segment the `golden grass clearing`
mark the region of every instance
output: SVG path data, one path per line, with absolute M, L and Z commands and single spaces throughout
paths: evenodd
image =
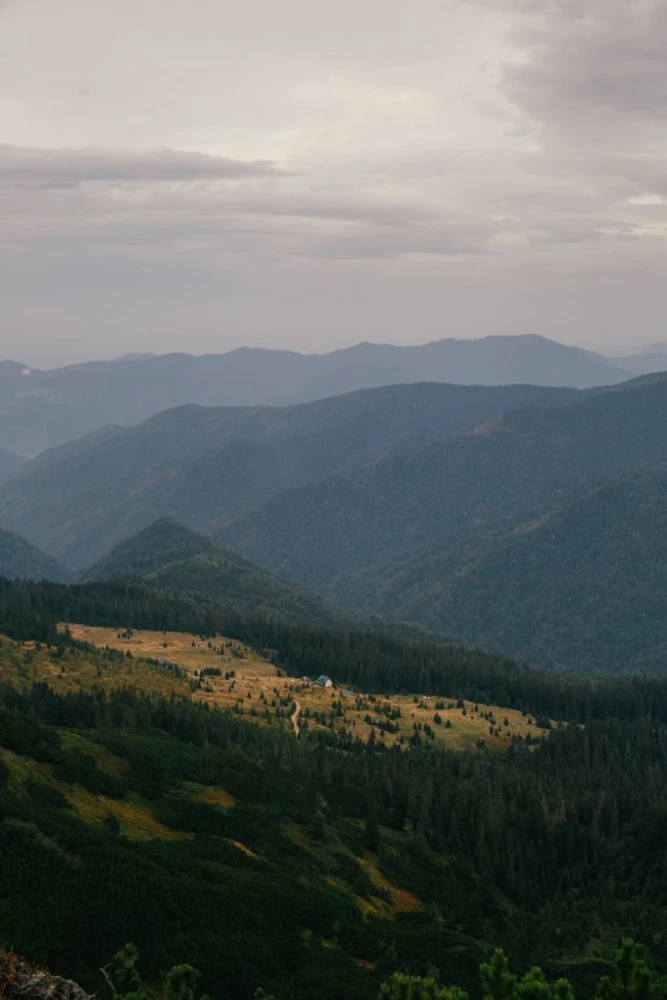
M 208 786 L 193 796 L 193 799 L 198 802 L 214 805 L 225 808 L 229 808 L 235 805 L 235 799 L 230 793 L 221 788 L 213 786 Z
M 516 710 L 493 706 L 476 706 L 469 702 L 455 704 L 451 698 L 419 697 L 404 694 L 381 696 L 359 694 L 345 696 L 342 689 L 324 689 L 312 682 L 278 675 L 276 667 L 255 651 L 234 640 L 219 638 L 211 642 L 186 633 L 139 630 L 127 633 L 118 629 L 76 625 L 69 626 L 73 637 L 98 648 L 99 654 L 76 650 L 60 661 L 46 649 L 37 650 L 34 644 L 17 644 L 3 638 L 0 653 L 0 676 L 22 686 L 41 679 L 60 691 L 100 688 L 107 691 L 127 686 L 160 696 L 177 695 L 204 702 L 222 710 L 235 710 L 242 718 L 260 725 L 275 724 L 292 729 L 290 718 L 295 702 L 299 704 L 301 730 L 322 728 L 345 729 L 366 741 L 372 732 L 387 745 L 411 739 L 417 726 L 420 737 L 425 742 L 424 725 L 433 729 L 433 744 L 457 750 L 475 749 L 481 740 L 487 748 L 502 751 L 510 745 L 513 737 L 544 734 L 533 721 Z M 390 721 L 399 731 L 383 733 L 379 725 L 387 719 L 383 712 L 400 713 L 400 717 Z M 201 670 L 218 669 L 223 675 L 201 677 Z M 111 660 L 103 652 L 110 649 L 126 654 Z M 174 663 L 179 669 L 177 676 L 171 667 Z M 442 724 L 435 724 L 436 712 Z
M 72 807 L 82 819 L 91 824 L 101 826 L 109 813 L 119 820 L 121 833 L 130 839 L 139 840 L 163 839 L 173 841 L 190 839 L 193 835 L 172 829 L 159 822 L 153 815 L 149 806 L 137 796 L 128 796 L 127 800 L 120 801 L 91 793 L 79 786 L 61 785 L 63 790 Z
M 392 901 L 391 907 L 394 911 L 403 912 L 412 912 L 420 907 L 421 903 L 409 890 L 395 886 L 380 870 L 378 856 L 366 850 L 362 857 L 358 859 L 360 864 L 368 874 L 375 888 L 383 890 L 389 893 Z
M 35 775 L 35 763 L 31 760 L 18 755 L 8 749 L 0 748 L 0 760 L 7 766 L 9 773 L 8 785 L 12 792 L 16 792 L 31 777 Z
M 127 762 L 113 754 L 105 748 L 87 739 L 83 736 L 70 730 L 61 730 L 60 735 L 61 745 L 68 749 L 80 750 L 93 758 L 99 770 L 115 777 L 121 777 L 127 770 Z
M 244 844 L 241 842 L 236 840 L 232 840 L 228 842 L 230 842 L 233 846 L 244 854 L 248 857 L 255 859 L 259 859 L 259 856 Z
M 0 759 L 8 766 L 10 787 L 14 792 L 29 791 L 25 784 L 33 780 L 43 783 L 59 791 L 66 799 L 72 809 L 86 822 L 92 825 L 101 826 L 107 816 L 112 815 L 119 821 L 121 833 L 131 840 L 146 840 L 158 838 L 169 840 L 182 840 L 190 838 L 190 834 L 168 828 L 154 817 L 148 804 L 137 795 L 128 795 L 123 801 L 90 792 L 80 786 L 54 779 L 52 765 L 21 756 L 5 749 L 0 749 Z

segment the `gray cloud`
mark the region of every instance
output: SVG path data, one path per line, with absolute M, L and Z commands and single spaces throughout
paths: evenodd
M 603 125 L 618 114 L 633 116 L 651 122 L 667 120 L 667 5 L 661 0 L 578 0 L 569 4 L 551 3 L 520 5 L 534 15 L 532 22 L 517 28 L 515 38 L 530 58 L 507 73 L 506 86 L 509 96 L 532 115 L 570 127 L 581 117 L 589 124 L 602 116 Z
M 285 175 L 275 163 L 267 160 L 246 161 L 170 149 L 142 151 L 121 151 L 102 149 L 39 149 L 0 145 L 0 183 L 10 183 L 14 185 L 35 185 L 54 189 L 72 187 L 89 182 L 132 183 L 150 183 L 189 182 L 203 180 L 237 180 L 247 178 L 262 178 Z
M 304 251 L 307 255 L 323 260 L 382 260 L 407 255 L 441 256 L 474 255 L 486 252 L 489 240 L 495 235 L 508 229 L 507 223 L 500 223 L 483 225 L 459 219 L 441 219 L 440 224 L 429 227 L 377 227 L 341 237 L 336 237 L 317 243 Z

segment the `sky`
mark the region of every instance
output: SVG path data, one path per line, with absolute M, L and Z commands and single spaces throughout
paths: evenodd
M 617 349 L 667 339 L 667 0 L 227 0 L 0 0 L 0 356 L 43 366 L 134 352 L 223 351 L 245 344 L 321 352 L 361 341 L 419 343 L 445 336 L 536 333 L 595 349 Z

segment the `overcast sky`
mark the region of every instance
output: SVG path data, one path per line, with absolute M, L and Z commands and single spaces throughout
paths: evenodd
M 0 0 L 0 355 L 39 365 L 139 351 L 222 351 L 245 343 L 321 351 L 365 340 L 417 343 L 444 336 L 535 332 L 600 349 L 667 338 L 667 0 L 143 0 Z

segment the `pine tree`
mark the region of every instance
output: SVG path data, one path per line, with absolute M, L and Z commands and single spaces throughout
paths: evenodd
M 489 963 L 483 963 L 479 969 L 479 975 L 482 992 L 483 1000 L 510 1000 L 514 995 L 517 985 L 517 977 L 510 973 L 508 960 L 503 950 L 496 948 Z

